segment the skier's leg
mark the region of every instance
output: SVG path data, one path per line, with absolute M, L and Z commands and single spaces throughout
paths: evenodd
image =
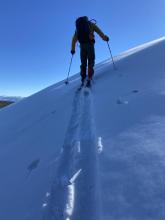
M 94 74 L 94 70 L 93 66 L 95 65 L 92 64 L 88 64 L 88 76 L 89 80 L 92 80 Z
M 81 64 L 80 68 L 81 72 L 80 75 L 81 73 L 81 77 L 82 83 L 86 77 L 86 73 L 87 63 L 87 51 L 86 44 L 81 44 L 80 47 L 80 54 Z
M 89 44 L 88 55 L 88 76 L 89 80 L 91 80 L 94 74 L 94 70 L 95 58 L 95 50 L 93 42 L 92 44 Z

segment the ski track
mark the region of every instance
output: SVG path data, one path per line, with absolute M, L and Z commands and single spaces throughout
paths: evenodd
M 98 165 L 97 157 L 96 136 L 93 113 L 92 106 L 93 108 L 92 95 L 91 90 L 87 88 L 84 88 L 80 91 L 75 93 L 75 96 L 73 102 L 72 113 L 68 128 L 64 142 L 62 154 L 59 161 L 59 165 L 55 173 L 55 178 L 53 182 L 50 195 L 49 200 L 43 214 L 43 220 L 89 220 L 87 219 L 94 220 L 100 219 L 100 210 L 99 187 L 97 175 Z

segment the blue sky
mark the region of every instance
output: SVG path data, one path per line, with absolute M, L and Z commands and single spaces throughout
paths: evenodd
M 154 39 L 161 37 L 165 35 L 165 1 L 163 0 L 89 0 L 78 1 L 76 0 L 13 0 L 0 0 L 0 95 L 6 95 L 27 96 L 36 92 L 56 82 L 65 78 L 67 74 L 71 55 L 70 56 L 71 39 L 75 29 L 74 23 L 76 18 L 80 16 L 86 15 L 90 18 L 96 19 L 98 25 L 110 38 L 110 43 L 114 56 L 125 50 Z M 96 63 L 104 60 L 108 58 L 109 54 L 106 43 L 96 36 Z M 79 49 L 77 46 L 77 52 L 74 57 L 71 71 L 71 75 L 78 72 L 80 63 L 79 56 Z

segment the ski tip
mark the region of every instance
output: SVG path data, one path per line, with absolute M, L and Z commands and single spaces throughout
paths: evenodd
M 91 80 L 88 80 L 85 87 L 90 88 L 91 88 Z

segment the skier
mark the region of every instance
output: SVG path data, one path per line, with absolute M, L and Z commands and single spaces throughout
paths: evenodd
M 89 21 L 87 16 L 82 16 L 84 17 L 79 17 L 76 21 L 76 30 L 72 39 L 71 54 L 74 55 L 75 53 L 75 46 L 77 41 L 79 41 L 80 45 L 80 55 L 81 63 L 80 70 L 82 85 L 83 87 L 86 77 L 86 73 L 87 65 L 88 63 L 88 77 L 87 86 L 90 87 L 91 85 L 91 81 L 94 73 L 95 55 L 94 43 L 95 44 L 94 32 L 96 32 L 103 40 L 108 42 L 109 41 L 109 37 L 104 34 L 96 24 L 91 21 Z

